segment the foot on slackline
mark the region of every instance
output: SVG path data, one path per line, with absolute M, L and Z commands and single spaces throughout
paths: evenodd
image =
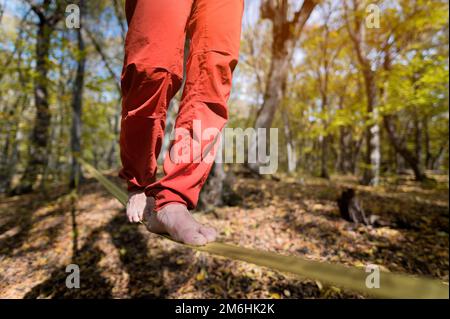
M 216 231 L 213 227 L 204 226 L 196 221 L 184 204 L 174 203 L 165 206 L 157 212 L 153 212 L 153 209 L 144 208 L 144 216 L 143 221 L 149 231 L 158 234 L 168 234 L 175 240 L 186 244 L 195 245 L 204 245 L 215 240 L 216 238 Z

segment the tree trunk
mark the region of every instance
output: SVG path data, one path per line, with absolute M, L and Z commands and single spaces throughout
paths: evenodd
M 321 135 L 320 142 L 321 153 L 320 164 L 320 177 L 322 178 L 329 179 L 328 166 L 327 168 L 328 152 L 328 140 L 329 138 L 327 134 L 327 128 L 328 124 L 326 119 L 323 119 L 323 134 Z M 328 84 L 326 80 L 321 91 L 322 91 L 321 96 L 322 94 L 322 101 L 321 110 L 324 115 L 327 110 L 328 101 L 327 90 Z M 327 78 L 327 76 L 324 77 Z
M 434 170 L 438 170 L 441 166 L 444 159 L 445 151 L 447 149 L 448 141 L 446 143 L 442 145 L 437 153 L 437 155 L 431 158 L 431 169 Z M 448 152 L 447 153 L 448 155 Z
M 20 95 L 8 112 L 8 121 L 6 121 L 4 131 L 6 132 L 5 141 L 2 151 L 3 156 L 0 159 L 0 193 L 5 193 L 9 192 L 17 161 L 17 152 L 19 133 L 20 115 L 23 110 L 24 109 L 20 106 L 25 104 L 27 100 L 26 96 Z
M 410 166 L 414 173 L 416 181 L 422 181 L 427 179 L 425 172 L 421 165 L 422 143 L 422 131 L 419 127 L 421 123 L 419 125 L 418 116 L 416 112 L 415 117 L 415 143 L 416 147 L 415 150 L 415 154 L 409 151 L 406 145 L 402 142 L 400 138 L 397 134 L 393 121 L 393 116 L 388 114 L 383 116 L 383 120 L 384 126 L 387 132 L 389 140 L 397 153 L 401 155 L 404 160 Z M 389 72 L 391 69 L 391 59 L 390 55 L 387 50 L 385 53 L 385 59 L 383 65 L 385 71 Z M 387 101 L 387 89 L 383 88 L 382 94 L 386 105 Z
M 423 122 L 424 136 L 425 142 L 424 140 L 425 148 L 425 165 L 426 169 L 431 169 L 432 154 L 431 153 L 431 147 L 430 142 L 431 144 L 430 137 L 429 129 L 428 118 L 426 117 L 424 117 Z
M 396 158 L 396 174 L 398 175 L 402 175 L 406 173 L 406 166 L 404 158 L 396 151 L 395 150 Z
M 226 205 L 231 206 L 237 206 L 243 199 L 233 190 L 232 186 L 234 183 L 234 175 L 232 171 L 225 172 L 223 163 L 215 162 L 206 182 L 201 192 L 199 199 L 198 208 L 207 211 L 212 211 L 214 208 Z
M 339 126 L 339 141 L 337 161 L 337 169 L 340 173 L 344 174 L 353 173 L 352 166 L 352 160 L 354 156 L 353 154 L 354 150 L 352 138 L 352 131 L 351 126 L 348 125 L 344 126 Z M 342 90 L 343 94 L 339 96 L 338 109 L 341 110 L 344 108 L 345 94 L 345 86 Z
M 320 163 L 321 161 L 320 177 L 322 178 L 329 179 L 328 166 L 327 168 L 328 150 L 328 136 L 323 136 L 321 142 L 321 158 Z
M 384 125 L 387 132 L 390 140 L 395 149 L 403 158 L 406 161 L 413 171 L 415 176 L 416 180 L 421 181 L 425 180 L 427 178 L 425 173 L 422 169 L 419 162 L 418 158 L 411 152 L 407 148 L 404 144 L 400 142 L 400 138 L 397 136 L 395 128 L 392 122 L 392 116 L 386 114 L 383 118 Z
M 424 142 L 423 137 L 423 123 L 416 111 L 414 113 L 414 129 L 415 133 L 414 135 L 415 153 L 415 157 L 416 157 L 418 161 L 418 165 L 424 170 L 425 164 L 425 158 L 423 152 L 423 146 Z
M 266 129 L 266 135 L 268 134 L 274 118 L 275 113 L 283 98 L 283 86 L 287 79 L 289 66 L 288 59 L 288 52 L 284 50 L 282 52 L 278 52 L 274 54 L 272 59 L 265 92 L 263 104 L 258 113 L 255 123 L 255 129 L 257 130 L 261 128 Z M 255 142 L 249 145 L 249 154 L 258 154 L 258 141 Z M 259 156 L 255 156 L 257 159 L 256 163 L 249 163 L 248 165 L 252 170 L 256 171 L 260 165 L 259 161 Z M 264 138 L 264 136 L 257 136 L 260 138 Z M 264 144 L 264 141 L 259 141 L 260 143 Z
M 365 164 L 366 166 L 364 170 L 362 182 L 365 185 L 370 185 L 374 186 L 379 185 L 381 156 L 380 133 L 380 128 L 378 122 L 378 104 L 377 91 L 374 72 L 370 70 L 370 66 L 365 66 L 365 70 L 363 71 L 363 75 L 366 89 L 367 107 L 367 112 L 369 116 L 369 121 L 373 121 L 374 123 L 367 126 L 366 131 L 366 147 Z
M 36 54 L 36 63 L 35 70 L 36 76 L 34 82 L 34 95 L 36 112 L 33 129 L 30 138 L 30 143 L 28 153 L 28 159 L 25 171 L 18 186 L 13 190 L 12 194 L 19 194 L 31 192 L 40 174 L 42 174 L 48 162 L 48 154 L 49 132 L 51 116 L 49 105 L 49 83 L 48 74 L 50 66 L 49 63 L 50 58 L 51 36 L 59 20 L 61 19 L 62 3 L 57 2 L 56 7 L 52 13 L 47 15 L 51 9 L 51 0 L 45 0 L 40 6 L 29 4 L 38 17 L 36 44 L 35 50 Z
M 120 129 L 120 100 L 119 102 L 119 106 L 115 115 L 114 114 L 113 122 L 113 126 L 114 138 L 111 144 L 111 146 L 108 154 L 107 161 L 108 168 L 113 168 L 114 165 L 117 164 L 116 151 L 117 153 L 117 141 L 119 137 Z
M 352 169 L 352 143 L 351 128 L 342 126 L 340 127 L 339 140 L 339 152 L 338 169 L 341 173 L 346 174 L 353 172 Z
M 357 175 L 359 173 L 358 168 L 358 162 L 360 157 L 362 146 L 364 142 L 364 136 L 361 136 L 358 140 L 353 143 L 352 153 L 351 172 L 355 175 Z
M 53 30 L 45 21 L 40 21 L 38 25 L 38 29 L 36 47 L 36 77 L 34 85 L 34 92 L 36 112 L 33 128 L 30 141 L 28 162 L 24 173 L 21 179 L 20 184 L 16 189 L 15 193 L 27 193 L 32 191 L 33 187 L 39 176 L 43 171 L 48 162 L 48 155 L 47 148 L 48 142 L 50 121 L 51 117 L 49 108 L 48 95 L 48 80 L 47 78 L 49 67 L 48 63 L 49 55 L 51 34 Z
M 283 88 L 286 84 L 293 53 L 295 45 L 303 30 L 303 28 L 309 18 L 317 3 L 311 0 L 305 0 L 299 11 L 295 12 L 292 20 L 288 20 L 288 1 L 283 1 L 279 2 L 270 0 L 264 0 L 261 6 L 261 14 L 262 18 L 272 20 L 272 27 L 273 41 L 271 50 L 272 56 L 264 96 L 264 100 L 255 120 L 255 129 L 263 128 L 267 130 L 271 127 L 275 113 L 283 98 Z M 258 142 L 249 145 L 249 151 L 256 155 Z M 255 170 L 260 166 L 258 162 L 253 164 L 247 164 L 250 169 Z
M 83 96 L 86 60 L 84 39 L 81 31 L 82 25 L 82 19 L 84 11 L 84 0 L 79 0 L 80 14 L 80 28 L 77 29 L 78 50 L 77 55 L 77 69 L 73 94 L 72 107 L 71 145 L 72 159 L 71 167 L 70 184 L 71 189 L 77 187 L 81 177 L 81 168 L 77 156 L 81 156 L 82 109 L 83 103 Z
M 345 9 L 346 27 L 352 41 L 358 62 L 364 81 L 366 97 L 368 120 L 369 124 L 366 129 L 365 134 L 366 149 L 365 160 L 365 164 L 362 181 L 362 184 L 369 185 L 379 185 L 381 156 L 380 131 L 378 121 L 378 91 L 376 85 L 375 71 L 371 68 L 373 63 L 370 57 L 370 53 L 368 50 L 365 36 L 366 28 L 360 14 L 361 7 L 361 3 L 357 1 L 353 1 L 353 9 L 349 8 L 347 1 L 343 1 L 343 5 Z
M 290 125 L 287 113 L 286 111 L 283 111 L 282 114 L 286 143 L 287 156 L 288 168 L 288 172 L 291 173 L 295 172 L 296 170 L 297 163 L 296 148 L 295 142 L 293 140 L 290 128 Z
M 223 189 L 223 184 L 225 180 L 226 176 L 224 169 L 223 163 L 214 163 L 210 173 L 206 182 L 202 190 L 201 195 L 199 199 L 199 208 L 206 210 L 209 210 L 215 207 L 222 206 L 224 202 L 222 197 Z
M 351 128 L 352 127 L 347 127 L 347 131 L 344 136 L 343 139 L 344 139 L 343 144 L 346 148 L 345 153 L 344 151 L 345 156 L 343 159 L 343 172 L 347 174 L 354 174 L 357 160 L 359 152 L 358 145 L 358 141 L 353 141 L 353 134 Z

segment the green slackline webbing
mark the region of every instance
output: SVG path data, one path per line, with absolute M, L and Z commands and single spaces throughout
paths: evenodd
M 270 252 L 246 248 L 218 242 L 214 242 L 203 246 L 192 246 L 178 243 L 193 249 L 232 259 L 243 261 L 275 270 L 294 274 L 304 278 L 314 279 L 322 282 L 382 298 L 410 298 L 414 299 L 437 298 L 449 299 L 449 285 L 438 280 L 386 272 L 380 272 L 380 287 L 369 289 L 366 285 L 366 279 L 369 274 L 365 269 L 309 260 L 296 256 L 286 256 Z M 127 202 L 127 194 L 120 188 L 105 177 L 97 170 L 83 160 L 79 159 L 84 168 L 96 179 L 117 199 L 125 206 Z M 171 240 L 169 236 L 161 236 Z

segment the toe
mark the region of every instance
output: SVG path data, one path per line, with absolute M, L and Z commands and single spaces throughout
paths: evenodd
M 136 222 L 139 222 L 143 220 L 144 214 L 144 210 L 143 210 L 139 212 L 137 218 L 138 216 L 138 221 Z
M 127 209 L 126 214 L 128 218 L 129 222 L 133 222 L 133 215 L 130 209 Z
M 127 215 L 130 222 L 133 223 L 139 222 L 139 219 L 138 212 L 133 210 L 128 212 L 127 211 Z
M 139 216 L 139 213 L 137 212 L 135 212 L 133 216 L 133 221 L 134 223 L 138 223 L 141 219 Z
M 205 226 L 201 226 L 200 229 L 200 233 L 209 241 L 207 242 L 212 242 L 216 240 L 217 234 L 216 230 L 214 228 Z
M 199 246 L 204 245 L 208 242 L 207 238 L 197 230 L 192 230 L 185 232 L 181 237 L 181 241 L 187 244 L 191 245 L 195 245 Z

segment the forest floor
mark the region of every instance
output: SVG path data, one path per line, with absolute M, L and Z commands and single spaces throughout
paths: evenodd
M 90 178 L 82 187 L 76 204 L 63 188 L 51 190 L 50 195 L 34 194 L 0 199 L 0 298 L 274 298 L 364 298 L 364 296 L 316 281 L 298 278 L 246 263 L 226 259 L 195 251 L 149 233 L 141 224 L 128 224 L 122 205 Z M 348 177 L 334 177 L 329 181 L 311 178 L 302 179 L 284 178 L 280 181 L 241 177 L 236 179 L 235 190 L 244 198 L 240 206 L 219 208 L 212 212 L 194 214 L 200 221 L 211 224 L 218 229 L 221 241 L 285 254 L 302 256 L 309 259 L 362 267 L 368 264 L 377 264 L 384 270 L 439 278 L 449 282 L 449 213 L 448 176 L 437 176 L 437 184 L 427 187 L 414 182 L 408 178 L 398 179 L 377 188 L 358 186 L 355 179 Z M 386 226 L 380 227 L 356 226 L 340 218 L 336 200 L 344 187 L 356 188 L 366 211 L 379 216 Z M 73 263 L 80 266 L 81 289 L 66 289 L 66 266 Z

